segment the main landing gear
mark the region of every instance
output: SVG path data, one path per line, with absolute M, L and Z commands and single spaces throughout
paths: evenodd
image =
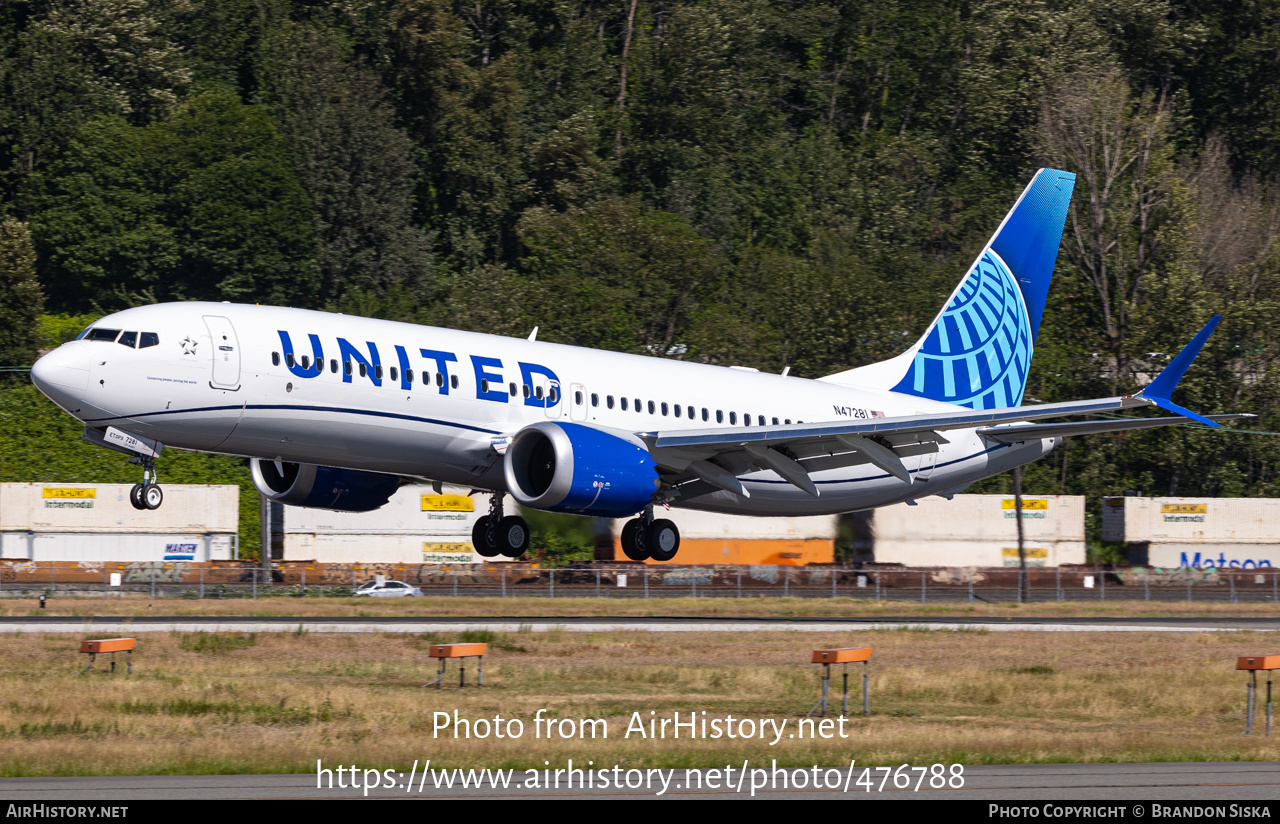
M 157 476 L 153 458 L 131 458 L 130 463 L 142 466 L 144 470 L 142 483 L 133 485 L 130 492 L 130 503 L 136 510 L 158 510 L 163 502 L 163 491 L 157 483 Z
M 516 559 L 527 551 L 530 541 L 530 532 L 526 522 L 521 516 L 503 516 L 503 494 L 496 492 L 491 495 L 490 513 L 478 520 L 473 528 L 472 537 L 474 548 L 483 557 L 496 557 L 500 555 Z
M 678 529 L 672 521 L 664 519 L 654 519 L 652 506 L 648 506 L 642 516 L 628 521 L 624 526 L 621 536 L 621 543 L 624 554 L 632 561 L 643 561 L 649 559 L 661 562 L 673 560 L 679 549 L 680 538 Z

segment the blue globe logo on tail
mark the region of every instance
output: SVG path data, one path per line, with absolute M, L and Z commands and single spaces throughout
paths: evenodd
M 944 401 L 977 409 L 989 409 L 1016 406 L 1021 403 L 1033 352 L 1034 336 L 1021 289 L 1005 263 L 994 250 L 988 249 L 973 267 L 938 320 L 923 340 L 909 370 L 892 391 Z

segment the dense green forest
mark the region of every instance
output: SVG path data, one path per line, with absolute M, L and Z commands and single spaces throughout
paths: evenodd
M 146 301 L 203 299 L 277 303 L 518 335 L 540 325 L 540 339 L 816 377 L 897 354 L 925 327 L 1037 167 L 1051 165 L 1079 175 L 1027 395 L 1057 401 L 1135 390 L 1215 312 L 1226 317 L 1175 400 L 1200 412 L 1256 411 L 1249 433 L 1184 429 L 1076 439 L 1027 470 L 1025 487 L 1035 493 L 1280 495 L 1280 383 L 1280 0 L 1071 0 L 799 2 L 752 0 L 6 0 L 0 21 L 0 365 L 20 367 L 92 316 Z M 17 373 L 0 392 L 0 480 L 133 480 L 113 455 L 93 453 Z M 236 460 L 183 455 L 161 466 L 164 480 L 248 479 Z M 973 491 L 1008 489 L 1003 477 Z

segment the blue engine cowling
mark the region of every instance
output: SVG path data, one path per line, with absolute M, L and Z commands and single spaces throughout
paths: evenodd
M 655 463 L 643 445 L 596 428 L 576 423 L 543 421 L 524 428 L 515 434 L 506 451 L 504 471 L 509 491 L 518 502 L 533 509 L 608 517 L 624 517 L 636 514 L 650 503 L 659 483 Z
M 365 512 L 375 510 L 386 504 L 399 487 L 399 476 L 309 464 L 281 463 L 258 459 L 251 459 L 251 472 L 254 483 L 258 490 L 272 501 L 292 506 L 350 512 Z

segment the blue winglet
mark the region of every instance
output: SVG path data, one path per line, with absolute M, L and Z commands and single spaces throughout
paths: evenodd
M 1163 409 L 1213 427 L 1220 427 L 1219 423 L 1172 403 L 1171 394 L 1203 347 L 1208 338 L 1222 319 L 1222 315 L 1215 315 L 1193 339 L 1148 386 L 1139 392 L 1137 396 L 1147 400 Z

